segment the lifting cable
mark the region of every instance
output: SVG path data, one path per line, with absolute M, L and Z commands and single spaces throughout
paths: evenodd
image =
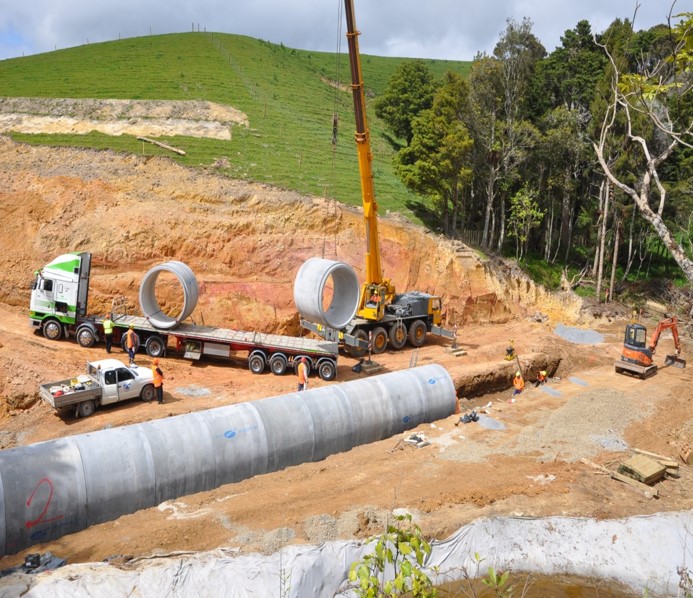
M 340 84 L 340 65 L 342 36 L 343 4 L 342 0 L 337 0 L 338 10 L 336 60 L 333 102 L 332 129 L 332 136 L 331 140 L 332 148 L 332 155 L 330 179 L 329 187 L 331 191 L 332 201 L 331 203 L 332 221 L 334 225 L 332 257 L 337 258 L 337 228 L 336 224 L 337 210 L 335 195 L 334 191 L 335 181 L 336 149 L 337 151 L 339 121 L 338 108 L 339 99 L 338 96 Z M 323 238 L 323 244 L 322 257 L 326 259 L 327 228 L 326 226 Z

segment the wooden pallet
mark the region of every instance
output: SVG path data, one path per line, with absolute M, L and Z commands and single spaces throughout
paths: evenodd
M 638 454 L 632 457 L 620 465 L 618 469 L 619 472 L 643 483 L 649 485 L 653 484 L 663 478 L 666 472 L 666 466 L 646 456 Z

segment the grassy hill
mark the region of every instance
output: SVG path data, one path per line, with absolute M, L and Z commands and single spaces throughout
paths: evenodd
M 95 133 L 87 135 L 12 135 L 17 141 L 96 148 L 151 154 L 161 153 L 190 166 L 209 166 L 220 158 L 228 159 L 229 167 L 220 170 L 231 177 L 259 181 L 309 194 L 324 195 L 354 205 L 360 205 L 360 185 L 353 132 L 354 122 L 348 56 L 341 53 L 339 63 L 335 54 L 303 51 L 243 36 L 201 32 L 141 37 L 83 46 L 32 56 L 0 61 L 2 96 L 187 100 L 204 100 L 232 105 L 249 116 L 250 128 L 234 127 L 232 141 L 174 137 L 159 140 L 185 149 L 187 155 L 181 158 L 149 145 L 145 148 L 132 136 L 112 137 Z M 399 210 L 415 220 L 414 214 L 407 208 L 420 202 L 398 181 L 392 169 L 393 144 L 370 105 L 368 115 L 372 140 L 376 193 L 381 210 Z M 363 55 L 362 69 L 369 102 L 384 90 L 393 71 L 404 59 Z M 424 60 L 433 74 L 439 78 L 448 69 L 466 74 L 470 63 L 450 61 Z M 335 111 L 339 114 L 338 146 L 332 147 L 332 116 Z M 329 81 L 339 81 L 341 88 L 331 85 Z

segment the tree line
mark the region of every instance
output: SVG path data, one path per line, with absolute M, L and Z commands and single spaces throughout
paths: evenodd
M 514 253 L 519 261 L 533 255 L 552 264 L 579 266 L 582 276 L 591 276 L 600 298 L 603 284 L 611 297 L 618 282 L 643 274 L 654 254 L 670 255 L 689 282 L 693 282 L 693 94 L 693 13 L 674 14 L 671 10 L 666 23 L 638 32 L 629 20 L 616 19 L 603 33 L 593 34 L 589 21 L 581 21 L 561 37 L 561 45 L 549 54 L 532 32 L 532 21 L 509 19 L 491 55 L 477 54 L 467 78 L 452 72 L 435 81 L 423 62 L 414 60 L 402 62 L 375 103 L 375 112 L 386 124 L 398 149 L 395 160 L 396 172 L 406 186 L 422 196 L 435 222 L 447 236 L 464 239 L 464 230 L 478 231 L 482 250 Z

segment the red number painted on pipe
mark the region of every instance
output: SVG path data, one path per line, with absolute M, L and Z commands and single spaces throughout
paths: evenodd
M 41 513 L 37 519 L 25 522 L 25 526 L 28 530 L 40 523 L 48 523 L 63 518 L 65 515 L 61 515 L 48 519 L 43 519 L 50 505 L 54 491 L 52 482 L 47 478 L 42 478 L 37 484 L 26 503 L 28 508 L 30 507 L 34 496 L 38 489 L 43 483 L 48 484 L 50 491 L 44 507 Z

